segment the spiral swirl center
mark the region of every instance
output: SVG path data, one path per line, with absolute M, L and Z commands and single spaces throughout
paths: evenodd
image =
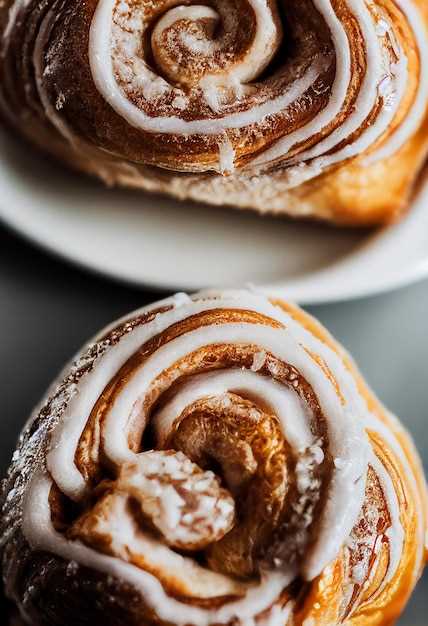
M 152 52 L 158 68 L 163 75 L 174 84 L 188 87 L 199 85 L 203 79 L 206 87 L 208 80 L 215 81 L 217 87 L 243 84 L 257 77 L 269 63 L 280 42 L 280 31 L 279 22 L 275 22 L 271 9 L 262 10 L 259 2 L 250 0 L 246 11 L 240 13 L 241 17 L 237 20 L 237 12 L 241 3 L 231 4 L 218 1 L 215 9 L 209 6 L 197 5 L 177 6 L 164 13 L 153 29 L 151 39 Z M 262 30 L 258 29 L 262 11 L 265 26 Z

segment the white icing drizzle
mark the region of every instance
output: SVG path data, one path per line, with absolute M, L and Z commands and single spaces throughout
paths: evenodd
M 372 414 L 368 413 L 364 417 L 366 430 L 370 430 L 378 434 L 387 444 L 401 463 L 404 472 L 412 487 L 416 503 L 418 527 L 417 531 L 418 535 L 418 552 L 413 573 L 415 582 L 420 574 L 420 564 L 424 558 L 424 534 L 428 524 L 424 509 L 424 505 L 421 499 L 413 470 L 399 442 L 398 437 L 404 437 L 413 453 L 415 458 L 418 458 L 417 452 L 412 443 L 410 438 L 397 418 L 393 414 L 388 413 L 389 424 L 386 426 Z M 388 496 L 389 490 L 387 489 L 385 495 Z M 421 475 L 423 475 L 423 469 L 421 466 Z
M 132 325 L 135 317 L 154 308 L 147 307 L 121 320 L 127 330 L 114 345 L 105 345 L 91 370 L 84 374 L 62 408 L 61 418 L 52 435 L 46 468 L 33 479 L 27 488 L 24 505 L 23 532 L 32 546 L 120 578 L 133 584 L 161 619 L 183 625 L 209 626 L 214 623 L 225 624 L 237 617 L 241 625 L 272 626 L 287 624 L 293 606 L 277 607 L 276 600 L 298 573 L 312 581 L 336 558 L 355 525 L 364 500 L 367 467 L 369 462 L 379 479 L 390 512 L 391 525 L 387 532 L 391 553 L 386 585 L 400 565 L 404 539 L 397 496 L 393 484 L 384 467 L 371 451 L 365 429 L 377 431 L 399 460 L 411 481 L 413 475 L 394 433 L 370 413 L 341 357 L 281 309 L 271 304 L 264 296 L 244 291 L 203 292 L 191 298 L 183 293 L 158 303 L 156 307 L 171 306 L 170 310 L 160 313 L 149 323 Z M 294 367 L 312 387 L 326 420 L 329 456 L 334 460 L 327 495 L 317 528 L 317 539 L 300 564 L 264 572 L 260 583 L 247 586 L 242 597 L 215 609 L 203 609 L 180 602 L 170 597 L 155 576 L 129 563 L 126 559 L 102 555 L 76 541 L 68 541 L 54 529 L 50 517 L 49 492 L 54 480 L 64 494 L 77 501 L 85 495 L 87 486 L 74 461 L 77 446 L 92 408 L 108 383 L 128 359 L 146 342 L 172 325 L 201 312 L 228 309 L 256 311 L 282 324 L 283 329 L 252 323 L 225 323 L 200 327 L 179 336 L 158 348 L 133 373 L 106 414 L 103 433 L 105 455 L 119 469 L 129 463 L 144 466 L 136 486 L 159 497 L 149 511 L 166 537 L 177 540 L 177 528 L 187 513 L 183 499 L 170 498 L 162 504 L 161 493 L 153 481 L 150 468 L 159 476 L 185 471 L 187 477 L 193 476 L 194 466 L 183 456 L 159 468 L 159 458 L 150 457 L 151 453 L 137 454 L 130 449 L 127 437 L 130 427 L 141 419 L 141 409 L 152 382 L 168 368 L 205 346 L 224 344 L 257 346 L 252 365 L 247 369 L 228 369 L 194 375 L 180 385 L 166 403 L 150 417 L 159 446 L 165 441 L 172 427 L 187 408 L 200 399 L 214 398 L 227 404 L 230 392 L 270 409 L 277 418 L 285 439 L 295 455 L 299 494 L 304 498 L 312 490 L 320 487 L 313 479 L 313 472 L 325 460 L 324 442 L 313 435 L 310 426 L 313 416 L 306 405 L 292 389 L 261 373 L 269 354 Z M 171 567 L 181 569 L 189 585 L 199 577 L 207 595 L 214 585 L 227 589 L 225 578 L 204 568 L 196 571 L 194 562 L 173 552 L 167 546 L 150 544 L 150 538 L 135 534 L 133 528 L 114 524 L 117 553 L 126 555 L 126 548 L 139 551 L 162 563 L 171 558 Z M 418 514 L 418 532 L 424 546 L 425 522 L 421 505 Z M 327 366 L 340 390 L 340 398 L 333 382 L 314 355 Z M 219 528 L 226 528 L 222 516 L 231 512 L 219 508 Z M 268 616 L 261 622 L 257 616 L 268 609 Z M 420 504 L 417 488 L 414 484 L 414 499 Z M 415 566 L 415 576 L 422 560 L 422 552 Z M 117 323 L 100 333 L 103 338 Z M 208 473 L 208 482 L 214 478 Z
M 340 54 L 336 54 L 336 75 L 331 97 L 327 107 L 311 122 L 301 129 L 275 143 L 273 147 L 265 152 L 253 162 L 255 166 L 274 161 L 286 155 L 294 145 L 306 139 L 326 126 L 340 113 L 344 104 L 351 77 L 351 60 L 350 45 L 344 28 L 334 11 L 329 0 L 314 0 L 315 6 L 325 20 L 330 30 L 336 52 L 340 49 Z
M 256 374 L 248 370 L 223 370 L 219 373 L 210 373 L 194 376 L 187 384 L 183 385 L 178 393 L 154 417 L 154 422 L 160 445 L 162 445 L 172 427 L 173 422 L 184 412 L 185 408 L 201 398 L 216 396 L 221 396 L 229 392 L 235 393 L 240 396 L 258 400 L 264 406 L 268 406 L 277 417 L 280 423 L 285 438 L 296 454 L 303 448 L 309 447 L 315 441 L 310 429 L 308 411 L 295 393 L 276 382 Z M 288 417 L 293 414 L 293 421 Z
M 272 14 L 266 0 L 249 0 L 249 4 L 256 17 L 255 37 L 243 60 L 234 66 L 226 76 L 217 72 L 205 74 L 204 79 L 212 80 L 215 84 L 230 83 L 235 80 L 242 83 L 250 81 L 257 77 L 271 59 L 276 49 L 275 41 L 277 34 L 277 27 L 274 22 Z M 215 22 L 219 21 L 219 16 L 213 8 L 200 5 L 193 5 L 189 6 L 178 6 L 171 9 L 158 21 L 153 32 L 152 38 L 161 42 L 163 32 L 181 20 L 187 20 L 193 22 L 203 19 L 210 19 Z M 221 41 L 196 38 L 189 33 L 182 33 L 181 40 L 189 50 L 208 57 L 221 49 Z
M 395 2 L 406 17 L 412 29 L 416 41 L 416 45 L 420 58 L 420 67 L 421 69 L 418 81 L 418 91 L 412 108 L 405 120 L 387 142 L 370 157 L 367 158 L 366 163 L 369 164 L 388 158 L 400 150 L 406 142 L 418 129 L 426 112 L 428 101 L 428 74 L 426 70 L 428 66 L 428 32 L 418 10 L 415 5 L 407 0 L 395 0 Z
M 307 106 L 310 88 L 319 96 L 329 89 L 318 80 L 333 64 L 332 54 L 321 49 L 304 72 L 280 93 L 269 94 L 265 87 L 264 71 L 278 52 L 283 34 L 274 3 L 263 0 L 248 0 L 249 8 L 254 15 L 254 35 L 242 57 L 233 62 L 227 49 L 227 33 L 232 32 L 236 13 L 224 11 L 223 0 L 216 0 L 213 6 L 195 5 L 180 5 L 169 7 L 150 32 L 150 2 L 132 3 L 128 0 L 99 0 L 91 26 L 88 51 L 92 76 L 97 89 L 118 115 L 134 127 L 146 132 L 182 136 L 187 142 L 190 136 L 213 138 L 214 153 L 207 164 L 198 165 L 197 169 L 210 169 L 222 175 L 239 176 L 242 168 L 247 177 L 273 166 L 281 168 L 283 189 L 296 187 L 322 174 L 326 169 L 362 155 L 361 166 L 372 165 L 393 157 L 420 128 L 428 109 L 428 74 L 424 69 L 428 64 L 428 32 L 426 22 L 414 0 L 395 0 L 394 4 L 411 30 L 414 53 L 418 57 L 420 69 L 415 96 L 408 112 L 399 124 L 395 123 L 409 89 L 409 63 L 400 40 L 401 29 L 386 11 L 370 0 L 344 0 L 344 6 L 353 14 L 360 29 L 367 67 L 354 103 L 345 119 L 331 132 L 327 131 L 343 111 L 352 80 L 351 53 L 355 42 L 350 40 L 331 0 L 312 0 L 330 32 L 335 55 L 336 73 L 328 103 L 309 121 L 294 131 L 286 133 L 265 149 L 261 148 L 252 156 L 246 149 L 244 166 L 241 157 L 241 135 L 254 128 L 255 144 L 275 116 L 288 115 L 288 110 Z M 97 149 L 86 144 L 71 129 L 64 115 L 67 105 L 66 94 L 59 92 L 54 102 L 49 101 L 53 93 L 46 91 L 46 74 L 50 71 L 46 43 L 56 17 L 56 7 L 52 7 L 43 18 L 35 43 L 33 58 L 37 88 L 43 113 L 58 131 L 93 168 L 97 170 Z M 195 103 L 180 83 L 180 66 L 166 66 L 162 55 L 156 58 L 156 50 L 162 48 L 165 35 L 171 30 L 179 30 L 182 22 L 194 27 L 179 34 L 181 62 L 186 55 L 208 61 L 202 75 L 197 79 L 196 87 L 204 104 L 200 115 L 190 119 L 185 115 Z M 29 8 L 29 0 L 17 0 L 11 4 L 2 37 L 1 54 L 5 57 L 9 54 L 14 31 Z M 151 43 L 157 69 L 146 61 L 142 42 L 151 31 Z M 209 23 L 219 26 L 226 34 L 221 36 L 203 32 L 199 25 Z M 218 54 L 228 60 L 223 72 L 211 62 Z M 158 110 L 155 104 L 167 95 L 170 99 Z M 107 177 L 108 168 L 98 164 L 99 175 Z M 320 138 L 309 147 L 303 147 L 318 133 Z M 230 105 L 243 104 L 238 112 L 235 105 L 229 113 Z M 144 103 L 152 106 L 150 115 L 145 109 Z M 216 162 L 215 145 L 219 148 Z M 193 163 L 185 164 L 191 171 Z
M 322 168 L 342 161 L 364 152 L 379 138 L 391 122 L 405 93 L 407 78 L 407 61 L 399 49 L 400 59 L 396 67 L 398 78 L 393 77 L 389 55 L 382 60 L 382 52 L 373 20 L 366 6 L 359 2 L 354 2 L 350 5 L 357 19 L 363 34 L 366 46 L 367 68 L 358 98 L 353 112 L 340 127 L 313 148 L 299 155 L 299 160 L 309 160 L 327 153 L 347 137 L 357 131 L 368 117 L 375 106 L 379 95 L 379 88 L 387 78 L 389 85 L 388 94 L 394 94 L 393 105 L 388 108 L 384 107 L 373 123 L 366 129 L 358 140 L 330 156 L 325 156 L 311 164 L 312 168 L 318 165 Z M 389 33 L 393 29 L 389 23 Z M 383 93 L 384 100 L 387 95 Z
M 391 524 L 386 533 L 389 543 L 389 556 L 388 569 L 383 583 L 384 587 L 392 578 L 399 567 L 403 549 L 404 539 L 404 530 L 401 523 L 400 516 L 400 510 L 397 496 L 391 478 L 380 460 L 374 454 L 370 459 L 370 464 L 375 471 L 388 506 L 388 511 L 390 516 Z
M 329 102 L 314 118 L 297 130 L 283 137 L 246 163 L 247 170 L 264 168 L 274 164 L 282 164 L 287 170 L 287 184 L 290 189 L 318 175 L 327 168 L 367 152 L 366 164 L 392 157 L 419 128 L 428 105 L 428 74 L 422 70 L 414 104 L 406 118 L 382 145 L 382 137 L 386 135 L 406 94 L 408 83 L 407 57 L 395 37 L 394 27 L 387 16 L 371 2 L 360 0 L 346 0 L 346 5 L 357 20 L 364 42 L 367 66 L 355 104 L 344 122 L 310 148 L 288 160 L 290 151 L 333 123 L 343 109 L 351 81 L 351 42 L 330 0 L 312 0 L 330 31 L 336 55 L 336 74 Z M 236 113 L 222 114 L 222 96 L 225 87 L 232 87 L 238 100 L 244 94 L 248 82 L 258 77 L 274 55 L 280 35 L 278 21 L 274 19 L 271 8 L 265 0 L 247 0 L 255 16 L 255 37 L 245 55 L 225 73 L 207 69 L 199 84 L 205 101 L 217 116 L 191 120 L 186 120 L 178 114 L 186 108 L 187 102 L 182 91 L 173 99 L 170 114 L 150 116 L 130 100 L 120 83 L 129 84 L 134 81 L 137 91 L 148 100 L 155 99 L 174 87 L 147 66 L 139 46 L 146 25 L 143 10 L 139 19 L 133 18 L 134 31 L 122 29 L 113 17 L 123 6 L 123 15 L 128 11 L 128 3 L 124 0 L 117 6 L 115 0 L 100 0 L 91 26 L 89 52 L 92 75 L 97 88 L 114 110 L 131 125 L 149 132 L 183 135 L 221 135 L 227 129 L 242 129 L 262 123 L 270 116 L 277 115 L 299 100 L 329 67 L 331 60 L 327 54 L 320 53 L 308 70 L 283 93 Z M 214 8 L 200 5 L 174 7 L 163 15 L 154 28 L 152 38 L 154 49 L 161 45 L 163 34 L 184 20 L 195 24 L 202 20 L 211 20 L 216 24 L 221 17 Z M 396 0 L 397 5 L 412 29 L 422 69 L 428 64 L 428 34 L 414 2 Z M 194 33 L 183 31 L 180 41 L 189 54 L 210 57 L 221 50 L 222 40 L 197 37 Z M 233 172 L 233 150 L 231 142 L 219 142 L 219 172 L 223 174 Z M 353 142 L 338 150 L 333 150 L 365 125 L 365 128 Z M 382 109 L 370 123 L 366 123 L 380 100 Z M 393 59 L 388 44 L 392 47 L 397 59 Z M 169 75 L 171 69 L 165 68 L 163 75 Z
M 171 361 L 171 353 L 174 361 L 206 345 L 220 343 L 255 343 L 281 359 L 294 365 L 310 383 L 316 392 L 323 410 L 329 421 L 329 431 L 331 454 L 349 460 L 346 471 L 334 472 L 331 481 L 331 495 L 325 507 L 319 539 L 308 556 L 304 574 L 310 579 L 314 578 L 337 553 L 338 546 L 350 532 L 364 496 L 364 476 L 367 444 L 350 407 L 342 407 L 331 383 L 322 376 L 316 364 L 290 334 L 277 329 L 246 324 L 225 324 L 196 330 L 176 339 L 161 347 L 149 358 L 115 400 L 105 422 L 106 452 L 111 460 L 119 465 L 134 458 L 126 443 L 126 425 L 142 403 L 144 391 Z M 48 458 L 49 468 L 55 480 L 63 491 L 72 498 L 80 493 L 71 484 L 74 451 L 85 420 L 76 416 L 87 415 L 89 406 L 80 406 L 81 399 L 90 398 L 88 389 L 76 397 L 77 408 L 70 402 L 65 419 L 65 427 L 53 435 L 54 447 Z M 85 488 L 80 475 L 76 470 L 76 477 L 81 489 Z M 355 459 L 354 449 L 357 444 L 362 453 Z
M 49 503 L 49 494 L 52 484 L 47 474 L 35 476 L 28 490 L 24 509 L 23 530 L 34 548 L 54 553 L 66 559 L 108 574 L 129 582 L 140 592 L 148 604 L 154 609 L 161 620 L 173 622 L 179 626 L 185 626 L 192 624 L 199 626 L 210 626 L 215 623 L 227 624 L 232 618 L 251 619 L 271 606 L 285 587 L 292 581 L 296 574 L 294 570 L 267 573 L 258 586 L 250 588 L 243 599 L 231 602 L 218 609 L 203 609 L 182 603 L 167 595 L 162 586 L 156 577 L 120 559 L 100 554 L 78 542 L 69 542 L 53 528 Z
M 151 117 L 127 99 L 116 79 L 111 55 L 112 15 L 116 0 L 101 0 L 98 4 L 91 27 L 90 36 L 89 56 L 93 78 L 97 88 L 114 110 L 133 126 L 150 132 L 176 134 L 193 134 L 212 135 L 221 134 L 224 130 L 240 128 L 261 122 L 266 117 L 282 111 L 304 94 L 329 65 L 328 58 L 320 56 L 315 59 L 305 74 L 286 91 L 277 98 L 239 113 L 233 113 L 220 118 L 212 118 L 188 121 L 176 116 Z M 161 91 L 168 88 L 168 83 L 157 76 L 139 58 L 138 69 L 144 80 L 162 85 Z M 263 4 L 263 0 L 252 0 L 255 8 Z
M 386 31 L 393 40 L 394 35 L 391 23 L 383 18 L 381 32 L 377 29 L 366 6 L 359 2 L 348 2 L 363 32 L 367 55 L 367 68 L 364 80 L 353 112 L 342 125 L 321 142 L 292 160 L 291 164 L 299 164 L 288 170 L 290 187 L 295 187 L 321 173 L 323 169 L 364 153 L 383 135 L 392 122 L 406 93 L 408 73 L 407 68 L 407 60 L 402 49 L 395 43 L 395 51 L 399 60 L 393 64 L 390 58 L 379 45 L 379 37 L 383 38 Z M 419 90 L 416 102 L 406 121 L 387 143 L 365 159 L 370 164 L 391 156 L 406 142 L 417 129 L 428 104 L 428 79 L 424 78 Z M 331 155 L 323 156 L 358 129 L 368 117 L 374 107 L 379 96 L 383 97 L 384 105 L 374 121 L 368 126 L 357 140 Z M 293 135 L 277 142 L 271 150 L 264 152 L 256 162 L 262 163 L 277 159 L 288 152 L 293 144 Z M 415 24 L 415 35 L 424 55 L 420 67 L 424 67 L 423 60 L 428 53 L 428 47 L 426 43 L 427 33 L 421 36 L 424 30 L 415 18 L 416 10 L 409 10 L 408 16 L 413 29 Z M 313 159 L 319 157 L 312 161 L 309 167 L 301 168 L 302 161 Z M 316 118 L 320 129 L 325 120 Z M 317 126 L 308 129 L 314 133 Z M 301 141 L 303 137 L 297 134 L 297 140 Z M 337 49 L 339 40 L 335 39 Z M 338 106 L 339 113 L 343 103 Z
M 401 522 L 399 501 L 392 480 L 381 461 L 373 452 L 369 460 L 370 468 L 374 471 L 387 507 L 390 523 L 384 534 L 380 535 L 377 529 L 379 521 L 384 521 L 383 515 L 379 510 L 377 504 L 366 503 L 365 516 L 368 522 L 364 538 L 357 538 L 351 535 L 346 544 L 347 548 L 358 559 L 349 567 L 348 578 L 350 584 L 348 600 L 351 598 L 351 594 L 355 592 L 354 585 L 360 586 L 357 594 L 361 595 L 366 587 L 370 584 L 376 572 L 384 538 L 388 539 L 388 563 L 385 575 L 376 591 L 378 596 L 388 585 L 399 568 L 403 552 L 405 537 L 404 529 Z M 355 604 L 350 614 L 359 607 Z
M 235 154 L 232 143 L 230 141 L 226 136 L 219 144 L 219 168 L 221 173 L 232 173 L 235 168 L 234 164 Z

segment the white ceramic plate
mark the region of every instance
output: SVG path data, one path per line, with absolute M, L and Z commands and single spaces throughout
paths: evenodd
M 171 290 L 191 290 L 213 286 L 238 286 L 250 283 L 302 303 L 318 303 L 352 298 L 380 292 L 406 284 L 428 275 L 428 184 L 420 193 L 407 217 L 397 224 L 379 232 L 364 233 L 272 218 L 262 218 L 250 213 L 182 203 L 137 192 L 105 188 L 96 182 L 66 171 L 0 130 L 0 217 L 13 229 L 47 249 L 73 262 L 117 279 L 139 285 Z

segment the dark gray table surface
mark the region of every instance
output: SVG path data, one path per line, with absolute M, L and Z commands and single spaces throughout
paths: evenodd
M 107 323 L 123 314 L 158 298 L 160 294 L 127 287 L 86 273 L 49 256 L 0 228 L 0 372 L 1 376 L 0 473 L 5 472 L 18 432 L 33 406 L 61 367 L 85 340 Z M 412 432 L 428 470 L 428 281 L 396 292 L 359 301 L 312 307 L 308 307 L 351 352 L 378 396 L 397 414 Z M 426 626 L 428 622 L 427 610 L 428 580 L 425 576 L 413 598 L 405 616 L 399 626 Z

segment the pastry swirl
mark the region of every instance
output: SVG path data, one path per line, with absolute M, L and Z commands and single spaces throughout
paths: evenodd
M 214 0 L 206 5 L 172 0 L 105 0 L 67 3 L 56 0 L 6 0 L 0 12 L 1 46 L 0 106 L 12 122 L 35 141 L 76 165 L 109 181 L 219 204 L 233 204 L 295 215 L 311 215 L 339 222 L 373 223 L 392 219 L 405 205 L 428 150 L 428 76 L 422 69 L 428 65 L 428 11 L 424 0 L 303 0 L 279 3 L 272 0 Z M 378 190 L 393 170 L 387 189 Z
M 264 626 L 349 624 L 355 626 L 392 624 L 404 607 L 426 560 L 426 490 L 419 459 L 407 434 L 367 389 L 347 355 L 315 321 L 295 307 L 248 292 L 220 292 L 173 297 L 137 312 L 102 332 L 64 372 L 25 428 L 4 485 L 1 521 L 3 579 L 7 596 L 16 603 L 24 619 L 42 626 L 101 624 L 136 624 Z

